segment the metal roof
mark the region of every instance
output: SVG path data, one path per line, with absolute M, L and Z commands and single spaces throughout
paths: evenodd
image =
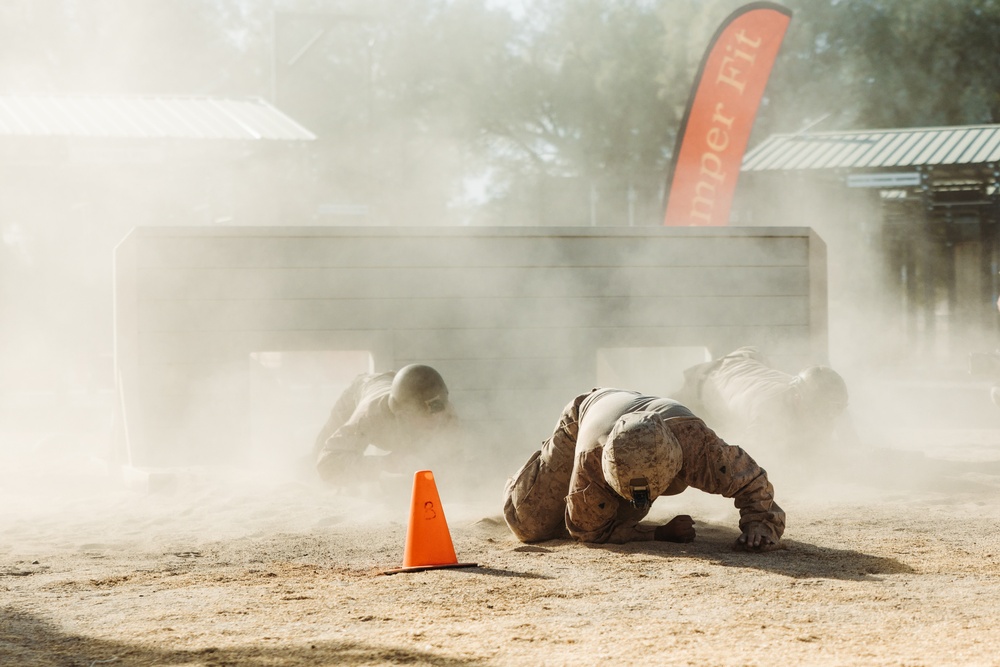
M 264 100 L 255 98 L 231 99 L 200 97 L 162 97 L 27 95 L 0 94 L 0 136 L 164 139 L 297 140 L 314 140 L 316 136 Z
M 979 165 L 1000 161 L 1000 125 L 892 129 L 822 133 L 773 135 L 744 155 L 742 171 L 774 171 L 840 169 L 868 169 L 952 165 Z

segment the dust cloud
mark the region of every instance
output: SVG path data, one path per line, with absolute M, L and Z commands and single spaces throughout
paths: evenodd
M 989 487 L 1000 462 L 996 448 L 1000 413 L 989 397 L 998 376 L 988 368 L 973 368 L 971 353 L 997 350 L 998 312 L 989 294 L 989 275 L 982 274 L 948 283 L 948 267 L 976 245 L 953 251 L 949 245 L 922 257 L 923 263 L 909 264 L 893 243 L 892 234 L 911 235 L 918 245 L 936 242 L 912 225 L 892 229 L 889 221 L 903 209 L 916 216 L 912 201 L 900 203 L 900 192 L 860 191 L 802 177 L 792 189 L 785 180 L 743 176 L 751 197 L 779 202 L 754 223 L 781 226 L 809 223 L 826 246 L 829 331 L 829 358 L 806 360 L 830 365 L 844 377 L 850 394 L 849 408 L 838 429 L 832 450 L 816 451 L 804 446 L 803 451 L 776 458 L 760 453 L 780 494 L 783 488 L 804 499 L 829 494 L 846 499 L 865 499 L 876 489 L 948 494 Z M 805 365 L 781 369 L 795 373 Z
M 121 468 L 122 405 L 114 372 L 113 251 L 134 226 L 267 226 L 366 223 L 377 217 L 356 197 L 327 202 L 311 190 L 322 186 L 305 177 L 326 167 L 305 161 L 301 146 L 164 145 L 139 148 L 94 140 L 69 148 L 52 137 L 19 139 L 1 168 L 8 184 L 0 210 L 0 501 L 3 522 L 38 526 L 38 540 L 49 539 L 56 524 L 74 527 L 68 544 L 98 544 L 124 535 L 155 541 L 167 525 L 193 540 L 267 530 L 294 531 L 369 519 L 404 521 L 410 481 L 402 478 L 350 497 L 320 487 L 307 454 L 332 404 L 353 375 L 371 364 L 369 358 L 335 359 L 293 351 L 267 350 L 240 362 L 251 376 L 218 374 L 206 383 L 221 392 L 244 391 L 250 396 L 248 441 L 224 447 L 240 459 L 169 469 L 135 470 Z M 871 486 L 960 485 L 992 469 L 998 413 L 988 399 L 989 380 L 970 380 L 964 363 L 968 352 L 992 350 L 996 318 L 979 328 L 948 324 L 937 304 L 924 322 L 908 322 L 904 295 L 876 288 L 894 268 L 879 251 L 872 227 L 880 218 L 880 202 L 869 200 L 844 217 L 840 192 L 785 189 L 786 209 L 752 221 L 758 226 L 812 226 L 828 246 L 830 364 L 846 378 L 851 394 L 850 416 L 859 439 L 835 461 L 782 460 L 760 451 L 761 462 L 772 472 L 780 501 L 784 493 L 814 495 L 827 488 L 864 497 Z M 251 67 L 225 86 L 213 77 L 165 77 L 162 89 L 137 78 L 120 51 L 117 71 L 84 79 L 91 87 L 27 75 L 45 70 L 43 52 L 5 74 L 21 90 L 237 95 L 268 88 L 274 64 L 265 45 L 249 49 L 245 30 L 222 39 L 216 48 L 231 68 L 247 57 Z M 546 436 L 564 403 L 539 407 L 548 416 L 514 433 L 477 432 L 464 460 L 434 466 L 443 495 L 460 515 L 496 515 L 503 481 Z M 455 220 L 440 202 L 422 202 L 414 216 L 398 202 L 378 223 L 396 220 L 415 227 Z M 177 421 L 162 427 L 178 434 L 205 428 L 217 442 L 231 442 L 233 433 L 211 431 L 212 404 L 192 405 Z M 409 126 L 386 121 L 390 135 L 378 148 L 416 161 L 433 141 L 408 143 L 397 136 Z M 670 501 L 669 507 L 700 507 L 709 520 L 731 516 L 729 503 L 688 495 Z M 456 404 L 459 414 L 508 413 L 518 408 L 499 403 L 478 407 L 471 395 Z M 136 39 L 155 28 L 139 15 L 121 14 L 108 24 L 140 26 Z M 463 156 L 441 136 L 435 156 L 453 167 Z M 661 365 L 671 377 L 660 386 L 679 385 L 685 361 Z M 428 167 L 426 177 L 406 188 L 438 187 L 441 171 Z M 252 16 L 247 31 L 267 32 L 264 14 Z M 357 183 L 371 172 L 365 156 L 358 156 Z M 290 31 L 305 57 L 311 36 Z M 307 109 L 315 119 L 325 112 L 318 107 Z M 300 54 L 282 51 L 288 64 Z M 285 102 L 295 103 L 294 93 L 285 89 Z M 30 551 L 30 543 L 5 548 Z M 571 385 L 586 392 L 590 381 Z M 370 103 L 363 94 L 350 103 Z
M 462 149 L 471 132 L 437 84 L 404 86 L 381 98 L 375 85 L 386 72 L 392 37 L 346 9 L 359 6 L 416 6 L 421 3 L 204 0 L 101 2 L 15 0 L 0 4 L 0 33 L 8 37 L 0 64 L 0 92 L 264 97 L 320 135 L 316 143 L 136 140 L 0 136 L 0 519 L 0 659 L 25 664 L 543 664 L 612 664 L 639 650 L 653 663 L 724 664 L 988 664 L 995 659 L 998 552 L 998 409 L 989 399 L 993 376 L 968 373 L 968 353 L 995 349 L 997 312 L 968 272 L 957 271 L 955 298 L 939 285 L 928 291 L 880 234 L 885 204 L 874 192 L 846 192 L 838 185 L 742 178 L 738 225 L 812 227 L 826 246 L 828 356 L 804 359 L 764 340 L 733 340 L 732 346 L 756 343 L 787 372 L 827 362 L 845 377 L 850 393 L 849 422 L 826 450 L 746 448 L 767 471 L 788 521 L 784 550 L 762 555 L 731 551 L 739 518 L 731 500 L 693 490 L 657 500 L 648 519 L 660 523 L 681 512 L 695 517 L 699 538 L 690 544 L 626 544 L 592 549 L 560 540 L 536 546 L 518 544 L 500 516 L 503 483 L 548 436 L 566 401 L 600 383 L 669 395 L 687 366 L 706 359 L 708 342 L 687 339 L 683 348 L 614 348 L 562 365 L 553 398 L 521 390 L 577 336 L 578 312 L 562 303 L 582 286 L 555 283 L 551 267 L 491 269 L 475 251 L 460 259 L 480 269 L 430 276 L 410 263 L 393 275 L 340 283 L 344 273 L 316 268 L 268 273 L 255 263 L 165 271 L 167 254 L 186 263 L 195 252 L 181 240 L 140 249 L 144 322 L 171 311 L 132 340 L 116 337 L 115 289 L 138 289 L 112 261 L 130 230 L 185 230 L 193 236 L 249 228 L 279 238 L 284 228 L 404 225 L 414 228 L 525 224 L 518 214 L 533 210 L 544 224 L 616 224 L 607 237 L 657 223 L 659 174 L 612 198 L 583 179 L 549 179 L 507 209 L 492 201 L 481 154 Z M 439 366 L 465 427 L 461 456 L 419 463 L 433 471 L 460 559 L 483 567 L 388 577 L 374 575 L 400 564 L 411 504 L 409 475 L 362 479 L 349 491 L 322 486 L 313 466 L 311 447 L 335 400 L 358 372 L 390 370 L 388 361 Z M 411 358 L 387 325 L 372 345 L 348 332 L 328 349 L 311 344 L 330 289 L 375 298 L 378 311 L 426 324 L 420 333 L 449 351 L 440 358 Z M 536 318 L 565 318 L 526 369 L 474 356 L 478 335 L 458 332 L 455 321 L 511 331 L 496 347 L 519 351 L 540 336 Z M 121 388 L 120 353 L 130 343 L 155 352 L 143 385 Z M 125 438 L 138 417 L 126 398 L 157 390 L 147 424 L 157 444 Z M 469 296 L 444 323 L 426 323 L 432 295 L 460 286 Z M 265 333 L 282 326 L 294 332 L 288 344 L 231 332 L 249 322 Z M 606 287 L 623 277 L 588 266 L 581 281 Z M 675 17 L 682 8 L 736 6 L 735 1 L 664 3 Z M 396 118 L 414 99 L 435 101 L 424 116 Z M 706 15 L 678 29 L 710 35 L 718 21 Z M 244 290 L 233 306 L 221 306 L 226 279 Z M 467 379 L 503 375 L 505 392 Z M 543 294 L 528 308 L 503 295 Z M 290 10 L 287 22 L 272 24 L 271 8 Z M 334 10 L 336 20 L 316 25 L 317 10 Z M 663 105 L 682 110 L 684 99 L 666 96 Z M 291 300 L 296 308 L 248 307 Z M 419 72 L 427 60 L 393 64 Z M 524 0 L 517 12 L 551 6 Z M 319 252 L 307 233 L 302 255 Z M 655 259 L 637 252 L 632 261 L 654 266 Z M 457 172 L 464 187 L 442 187 Z M 689 304 L 690 284 L 675 287 Z M 433 6 L 477 7 L 458 0 Z M 266 260 L 289 267 L 277 251 Z M 478 106 L 503 109 L 492 97 Z

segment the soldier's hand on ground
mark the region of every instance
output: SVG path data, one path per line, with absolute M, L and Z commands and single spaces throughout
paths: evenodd
M 770 530 L 760 523 L 750 523 L 744 528 L 742 534 L 737 538 L 734 548 L 738 550 L 766 552 L 779 548 L 779 545 L 772 539 Z
M 657 527 L 654 531 L 654 539 L 658 541 L 678 542 L 679 543 L 690 542 L 695 539 L 696 533 L 692 517 L 688 515 L 678 515 L 671 520 L 666 524 Z

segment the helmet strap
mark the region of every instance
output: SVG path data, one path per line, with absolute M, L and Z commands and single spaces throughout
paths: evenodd
M 631 499 L 630 500 L 632 507 L 640 510 L 647 509 L 651 504 L 649 484 L 647 478 L 643 477 L 632 478 L 629 483 Z

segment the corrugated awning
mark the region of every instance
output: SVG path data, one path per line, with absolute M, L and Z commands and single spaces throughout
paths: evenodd
M 192 97 L 72 96 L 66 95 L 18 95 L 0 94 L 0 136 L 157 139 L 210 139 L 307 141 L 316 139 L 315 135 L 267 102 L 258 98 L 235 99 Z
M 868 169 L 950 165 L 980 165 L 1000 161 L 1000 125 L 967 126 L 878 130 L 805 134 L 773 135 L 744 155 L 742 170 L 750 172 L 805 170 Z

